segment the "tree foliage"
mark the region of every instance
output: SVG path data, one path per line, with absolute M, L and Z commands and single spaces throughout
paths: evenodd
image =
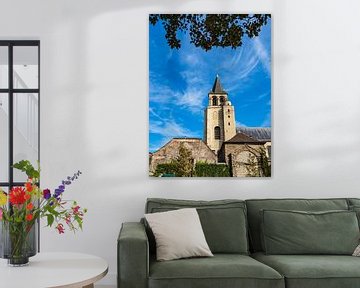
M 271 177 L 271 163 L 269 159 L 266 154 L 266 152 L 264 148 L 261 148 L 260 151 L 259 161 L 259 165 L 261 170 L 261 173 L 263 177 Z
M 249 155 L 248 163 L 246 164 L 247 176 L 252 177 L 260 177 L 260 171 L 258 163 L 258 159 L 257 158 L 254 154 L 250 152 Z
M 177 166 L 176 176 L 181 177 L 191 177 L 193 172 L 194 160 L 192 157 L 192 153 L 191 150 L 187 149 L 182 143 L 179 148 L 179 154 L 173 163 L 175 163 Z
M 157 177 L 162 176 L 167 174 L 170 175 L 174 175 L 177 177 L 191 177 L 193 176 L 194 160 L 192 156 L 191 150 L 187 149 L 182 143 L 179 147 L 178 156 L 174 159 L 173 159 L 168 163 L 158 164 L 154 173 L 154 176 Z
M 179 32 L 189 33 L 191 43 L 197 47 L 200 47 L 206 51 L 210 50 L 214 47 L 230 47 L 234 49 L 241 46 L 243 42 L 242 40 L 245 34 L 250 38 L 258 36 L 261 30 L 262 26 L 266 25 L 271 16 L 270 14 L 149 14 L 149 21 L 153 26 L 160 21 L 166 32 L 165 37 L 169 46 L 178 50 L 181 46 L 181 40 L 177 37 Z

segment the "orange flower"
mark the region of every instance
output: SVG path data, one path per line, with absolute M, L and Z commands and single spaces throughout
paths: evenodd
M 29 192 L 31 192 L 33 189 L 33 187 L 31 183 L 30 182 L 26 182 L 28 183 L 25 183 L 26 190 Z
M 24 195 L 25 200 L 29 200 L 31 197 L 31 195 L 27 193 Z
M 26 219 L 27 221 L 31 221 L 33 219 L 33 215 L 32 214 L 28 214 L 27 216 L 26 214 Z
M 34 207 L 35 206 L 31 203 L 29 203 L 28 205 L 27 203 L 26 209 L 29 210 L 33 209 Z

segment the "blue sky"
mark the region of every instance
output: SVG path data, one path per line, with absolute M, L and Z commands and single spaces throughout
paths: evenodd
M 170 49 L 167 44 L 164 30 L 160 22 L 154 26 L 149 24 L 149 151 L 153 152 L 160 148 L 172 138 L 177 137 L 192 137 L 203 138 L 204 124 L 204 110 L 207 104 L 208 93 L 211 89 L 217 74 L 219 74 L 223 88 L 228 92 L 228 96 L 235 108 L 235 117 L 237 126 L 258 127 L 271 127 L 271 20 L 263 29 L 259 36 L 251 39 L 244 37 L 242 46 L 236 49 L 226 48 L 214 48 L 207 52 L 190 44 L 187 34 L 178 34 L 182 44 L 180 49 Z

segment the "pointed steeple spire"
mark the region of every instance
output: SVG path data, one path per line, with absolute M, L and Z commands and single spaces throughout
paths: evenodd
M 227 92 L 223 89 L 221 84 L 219 75 L 217 73 L 217 75 L 214 82 L 213 87 L 211 91 L 213 93 L 225 93 Z

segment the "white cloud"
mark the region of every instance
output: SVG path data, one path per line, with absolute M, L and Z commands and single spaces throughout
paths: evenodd
M 198 62 L 199 60 L 196 53 L 190 53 L 185 57 L 186 61 L 184 63 L 186 67 L 180 74 L 185 82 L 186 87 L 184 91 L 178 95 L 178 100 L 177 104 L 194 114 L 201 114 L 203 110 L 204 106 L 204 101 L 207 97 L 205 85 L 205 76 L 203 72 L 204 70 L 199 67 L 195 68 L 192 66 L 197 66 L 200 64 Z
M 247 125 L 239 121 L 236 121 L 236 127 L 249 127 Z
M 201 64 L 201 60 L 198 54 L 196 53 L 186 53 L 183 58 L 183 62 L 190 66 L 195 66 Z
M 152 102 L 162 104 L 168 104 L 176 102 L 176 100 L 180 97 L 180 93 L 172 90 L 171 88 L 165 85 L 160 84 L 156 81 L 154 81 L 150 80 L 150 99 L 149 97 L 150 102 Z
M 155 119 L 151 119 L 149 127 L 149 132 L 151 133 L 160 135 L 168 138 L 181 137 L 199 137 L 199 135 L 195 132 L 191 131 L 188 129 L 184 127 L 179 123 L 174 120 L 174 119 L 162 117 L 154 111 L 154 109 L 150 107 L 149 109 L 150 115 L 150 117 L 156 118 L 156 121 Z
M 194 114 L 201 114 L 203 110 L 203 103 L 207 96 L 207 94 L 205 93 L 203 77 L 198 73 L 198 70 L 192 70 L 188 68 L 180 72 L 180 75 L 183 79 L 185 83 L 185 87 L 184 91 L 177 91 L 172 89 L 161 81 L 161 75 L 157 75 L 154 73 L 150 73 L 150 95 L 149 99 L 151 103 L 161 104 L 163 109 L 165 106 L 170 107 L 171 106 L 187 110 Z
M 255 69 L 259 62 L 259 58 L 255 52 L 252 46 L 248 45 L 241 47 L 238 53 L 233 58 L 230 64 L 229 70 L 234 72 L 234 77 L 238 80 L 240 80 L 248 77 L 251 72 Z
M 249 40 L 249 41 L 244 43 L 242 47 L 238 48 L 236 54 L 228 61 L 223 63 L 222 68 L 224 72 L 226 79 L 229 79 L 228 84 L 227 91 L 230 92 L 236 90 L 242 90 L 247 85 L 251 75 L 260 64 L 269 77 L 271 74 L 271 57 L 270 53 L 266 48 L 261 40 L 260 36 Z M 251 80 L 249 83 L 251 84 Z
M 260 37 L 255 37 L 253 40 L 253 44 L 255 51 L 265 70 L 268 74 L 269 75 L 271 75 L 271 61 L 269 53 L 265 47 L 260 39 Z
M 181 77 L 182 77 L 188 86 L 191 85 L 199 85 L 203 83 L 203 78 L 200 72 L 200 70 L 194 70 L 188 69 L 180 72 Z
M 258 96 L 256 99 L 256 101 L 260 101 L 261 100 L 267 96 L 268 96 L 270 92 L 269 91 L 264 93 L 263 93 L 259 95 Z
M 202 113 L 204 107 L 203 106 L 203 100 L 205 96 L 202 90 L 196 90 L 196 88 L 190 88 L 182 94 L 180 95 L 178 104 L 183 107 L 184 107 L 194 114 Z
M 193 132 L 183 127 L 178 123 L 173 120 L 167 120 L 165 121 L 151 121 L 149 129 L 151 134 L 152 133 L 157 134 L 162 136 L 171 138 L 178 137 L 197 137 L 196 133 Z

